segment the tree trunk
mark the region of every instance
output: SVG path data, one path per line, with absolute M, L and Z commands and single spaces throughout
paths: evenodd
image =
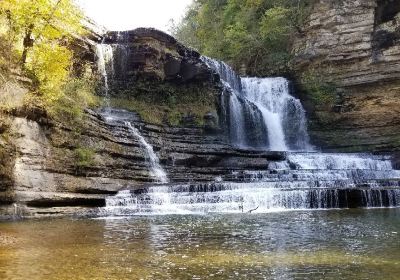
M 21 62 L 24 67 L 25 64 L 27 59 L 27 55 L 29 50 L 33 45 L 34 43 L 34 39 L 32 38 L 32 34 L 34 26 L 33 24 L 30 24 L 27 29 L 23 41 L 23 51 L 22 55 Z

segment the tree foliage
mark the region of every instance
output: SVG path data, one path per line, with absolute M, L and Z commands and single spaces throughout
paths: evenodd
M 288 70 L 288 63 L 291 57 L 291 50 L 293 39 L 300 33 L 304 22 L 312 6 L 312 0 L 194 0 L 182 21 L 177 25 L 172 27 L 172 32 L 178 39 L 195 48 L 206 55 L 225 60 L 244 74 L 263 75 L 280 74 Z
M 58 41 L 71 39 L 72 34 L 81 34 L 84 30 L 81 23 L 82 13 L 71 0 L 2 0 L 0 3 L 0 12 L 6 19 L 8 31 L 8 39 L 17 45 L 20 44 L 21 55 L 28 51 L 36 43 L 46 43 L 50 41 Z M 27 57 L 21 57 L 23 64 Z
M 72 73 L 73 59 L 74 54 L 71 46 L 76 38 L 84 34 L 85 30 L 82 24 L 83 15 L 81 11 L 72 0 L 0 0 L 0 20 L 3 24 L 0 30 L 0 40 L 7 42 L 9 57 L 7 62 L 9 67 L 22 68 L 33 81 L 32 93 L 36 96 L 26 97 L 33 106 L 44 106 L 49 113 L 54 112 L 65 105 L 71 110 L 79 110 L 75 107 L 80 101 L 76 100 L 71 104 L 72 93 L 67 90 L 69 83 L 76 83 Z M 90 97 L 87 93 L 86 97 L 81 106 L 85 105 Z M 87 89 L 83 87 L 83 92 L 88 93 Z M 19 64 L 15 65 L 15 57 Z M 3 56 L 3 61 L 8 58 Z
M 40 43 L 33 46 L 31 52 L 31 56 L 27 63 L 26 67 L 32 72 L 37 82 L 39 91 L 47 103 L 52 103 L 59 99 L 62 94 L 61 88 L 69 78 L 69 70 L 71 66 L 72 58 L 72 54 L 66 47 L 55 44 L 46 44 Z

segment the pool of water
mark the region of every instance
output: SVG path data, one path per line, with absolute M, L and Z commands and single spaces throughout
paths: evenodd
M 336 279 L 400 279 L 400 209 L 301 211 L 263 214 L 139 216 L 130 218 L 36 220 L 0 223 L 0 279 Z

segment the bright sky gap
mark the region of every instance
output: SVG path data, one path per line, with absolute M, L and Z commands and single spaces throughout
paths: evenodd
M 87 16 L 92 19 L 97 23 L 105 27 L 110 30 L 120 31 L 134 29 L 138 27 L 153 27 L 161 30 L 167 32 L 170 24 L 171 19 L 178 23 L 184 14 L 186 9 L 193 0 L 172 0 L 168 1 L 164 0 L 75 0 L 82 8 Z

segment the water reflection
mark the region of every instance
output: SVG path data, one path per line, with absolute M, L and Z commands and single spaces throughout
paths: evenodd
M 119 219 L 87 220 L 50 220 L 0 224 L 0 279 L 322 279 L 397 279 L 400 272 L 400 209 L 379 209 L 377 210 L 360 210 L 293 212 L 253 215 L 150 216 Z M 5 242 L 3 236 L 18 242 Z

